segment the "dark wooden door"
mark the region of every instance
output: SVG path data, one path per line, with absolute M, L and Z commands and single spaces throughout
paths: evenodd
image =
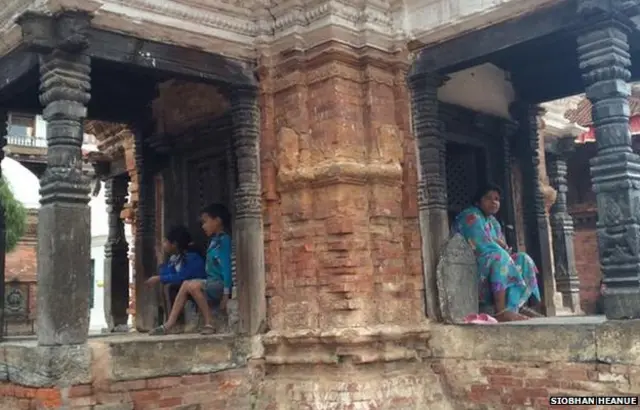
M 203 157 L 187 161 L 186 174 L 187 179 L 188 195 L 187 205 L 188 225 L 194 236 L 196 243 L 200 246 L 206 245 L 206 239 L 200 225 L 199 219 L 201 210 L 208 205 L 212 203 L 221 203 L 227 205 L 230 203 L 229 180 L 228 173 L 229 168 L 226 153 L 222 151 Z
M 487 179 L 487 155 L 483 147 L 453 142 L 446 143 L 446 174 L 448 207 L 448 211 L 450 222 L 453 222 L 454 217 L 471 204 L 473 196 L 476 192 Z

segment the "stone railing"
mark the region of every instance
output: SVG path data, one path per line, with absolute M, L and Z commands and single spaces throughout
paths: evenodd
M 24 147 L 43 148 L 47 148 L 47 142 L 45 138 L 36 137 L 32 137 L 24 135 L 23 136 L 11 135 L 6 136 L 7 141 L 7 145 L 10 145 Z

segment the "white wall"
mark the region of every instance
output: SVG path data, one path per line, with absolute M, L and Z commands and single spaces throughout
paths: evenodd
M 47 132 L 47 128 L 46 130 L 47 125 L 46 121 L 39 115 L 37 115 L 35 121 L 35 137 L 40 138 L 46 138 Z
M 438 97 L 440 101 L 458 105 L 480 112 L 510 119 L 509 107 L 515 98 L 515 93 L 511 84 L 507 77 L 507 73 L 496 66 L 491 64 L 484 64 L 464 70 L 449 75 L 450 79 L 438 90 Z

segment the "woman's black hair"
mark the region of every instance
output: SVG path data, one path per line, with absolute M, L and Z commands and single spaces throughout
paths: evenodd
M 473 199 L 472 203 L 475 205 L 479 203 L 485 195 L 489 192 L 497 192 L 499 196 L 502 196 L 502 192 L 501 188 L 497 185 L 492 183 L 486 183 L 477 190 L 473 198 Z
M 183 226 L 180 225 L 172 227 L 165 236 L 167 241 L 175 245 L 179 253 L 183 254 L 191 250 L 192 242 L 192 237 L 187 228 Z
M 231 234 L 231 216 L 226 206 L 219 203 L 213 203 L 204 208 L 201 213 L 207 215 L 212 218 L 220 218 L 222 222 L 224 230 L 227 234 Z

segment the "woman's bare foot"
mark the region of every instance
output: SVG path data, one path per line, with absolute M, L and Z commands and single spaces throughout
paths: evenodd
M 520 309 L 520 314 L 525 316 L 529 318 L 539 318 L 546 317 L 535 310 L 531 308 L 522 306 Z
M 498 322 L 505 322 L 518 321 L 527 320 L 530 318 L 528 317 L 515 312 L 507 311 L 505 311 L 495 316 L 496 320 L 498 320 Z

